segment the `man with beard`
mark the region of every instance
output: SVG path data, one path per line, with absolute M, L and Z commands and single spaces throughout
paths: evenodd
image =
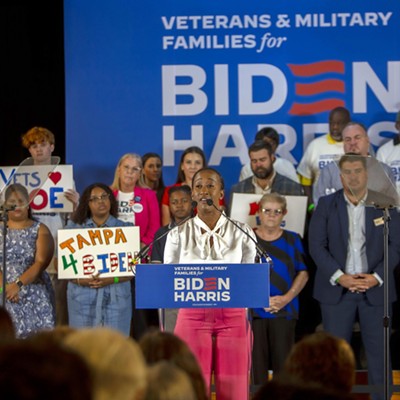
M 283 195 L 289 195 L 300 196 L 304 195 L 302 186 L 298 183 L 276 172 L 273 165 L 275 160 L 275 156 L 270 143 L 260 140 L 253 143 L 249 148 L 249 154 L 251 169 L 254 175 L 232 186 L 230 200 L 232 202 L 233 193 L 249 193 L 262 195 L 273 192 Z

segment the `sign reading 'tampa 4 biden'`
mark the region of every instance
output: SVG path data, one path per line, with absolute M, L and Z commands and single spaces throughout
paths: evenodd
M 58 231 L 58 275 L 60 279 L 90 278 L 94 275 L 99 275 L 102 277 L 113 277 L 132 276 L 132 272 L 130 266 L 135 258 L 135 254 L 140 250 L 139 227 L 118 227 L 120 228 L 66 229 Z
M 136 308 L 202 308 L 269 307 L 269 264 L 222 264 L 142 264 L 136 266 Z
M 30 204 L 33 211 L 38 212 L 73 212 L 73 203 L 66 198 L 64 194 L 65 191 L 74 187 L 73 176 L 73 169 L 72 165 L 47 165 L 45 166 L 25 165 L 16 167 L 0 167 L 0 187 L 3 191 L 6 185 L 18 183 L 26 187 L 30 195 L 30 199 L 33 198 Z

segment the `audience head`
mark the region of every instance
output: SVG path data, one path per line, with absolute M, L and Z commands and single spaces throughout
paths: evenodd
M 55 145 L 55 141 L 54 134 L 49 130 L 45 128 L 41 127 L 35 127 L 26 132 L 22 137 L 22 144 L 29 152 L 32 158 L 35 165 L 46 164 L 51 164 L 51 156 L 54 150 Z
M 141 158 L 143 167 L 141 177 L 141 186 L 149 186 L 153 188 L 164 188 L 165 186 L 163 181 L 162 170 L 162 160 L 160 156 L 156 153 L 151 152 L 144 154 Z
M 306 336 L 295 344 L 285 362 L 284 372 L 304 382 L 314 382 L 331 389 L 342 392 L 350 393 L 355 381 L 355 360 L 353 352 L 350 346 L 344 339 L 338 338 L 326 332 L 318 332 L 313 334 Z
M 260 210 L 263 206 L 264 209 L 268 203 L 276 203 L 279 207 L 283 214 L 286 214 L 287 210 L 287 202 L 285 196 L 275 192 L 271 192 L 273 193 L 268 193 L 262 196 L 261 200 L 260 200 L 259 204 Z
M 24 134 L 22 136 L 22 145 L 27 149 L 34 144 L 46 142 L 53 146 L 54 150 L 55 139 L 54 134 L 49 130 L 45 128 L 41 127 L 33 127 Z
M 67 336 L 64 342 L 66 346 L 72 349 L 86 361 L 92 373 L 94 389 L 94 400 L 132 400 L 141 399 L 146 387 L 146 375 L 147 371 L 144 359 L 139 347 L 131 338 L 124 336 L 120 333 L 111 329 L 105 328 L 96 328 L 92 329 L 81 329 Z
M 249 153 L 250 163 L 251 169 L 255 177 L 259 179 L 267 179 L 271 177 L 274 171 L 273 164 L 275 161 L 275 156 L 272 147 L 270 143 L 263 140 L 253 143 L 249 148 Z
M 341 171 L 344 167 L 346 163 L 351 163 L 356 162 L 361 164 L 363 168 L 363 169 L 367 170 L 367 158 L 356 153 L 349 153 L 342 155 L 340 159 L 339 160 L 339 168 Z
M 58 344 L 63 344 L 66 338 L 73 333 L 77 331 L 77 329 L 67 325 L 60 325 L 53 328 L 54 329 L 46 330 L 42 330 L 36 333 L 28 339 L 31 341 L 42 342 L 52 342 Z
M 320 399 L 329 400 L 350 400 L 354 398 L 348 393 L 338 392 L 329 388 L 327 388 L 313 382 L 304 382 L 291 376 L 281 375 L 279 377 L 265 383 L 261 387 L 256 393 L 253 398 L 253 400 L 322 400 Z
M 120 159 L 116 167 L 113 181 L 111 185 L 112 190 L 133 191 L 134 188 L 139 180 L 142 169 L 142 160 L 139 154 L 132 153 L 125 153 Z
M 353 153 L 349 153 L 342 156 L 339 161 L 340 177 L 344 190 L 347 195 L 355 196 L 357 199 L 361 199 L 365 194 L 367 189 L 368 183 L 368 178 L 367 161 L 366 157 Z
M 329 118 L 329 131 L 331 136 L 334 140 L 339 142 L 342 141 L 342 134 L 343 128 L 351 121 L 350 112 L 346 108 L 342 107 L 337 107 L 330 111 Z
M 149 366 L 155 364 L 163 360 L 168 361 L 180 368 L 187 373 L 192 383 L 196 396 L 196 400 L 205 400 L 207 399 L 205 382 L 199 365 L 194 355 L 184 341 L 172 333 L 156 331 L 150 331 L 143 335 L 139 342 L 140 347 Z
M 93 217 L 96 212 L 97 214 L 97 208 L 102 202 L 106 203 L 106 209 L 99 211 L 113 216 L 117 218 L 118 214 L 118 204 L 111 189 L 106 185 L 102 183 L 94 183 L 85 188 L 83 192 L 76 210 L 71 216 L 71 220 L 81 225 L 86 219 Z
M 174 186 L 170 188 L 169 193 L 169 207 L 172 218 L 178 223 L 188 217 L 193 213 L 192 207 L 191 192 L 191 188 L 185 184 L 180 186 Z
M 279 145 L 279 141 L 280 141 L 278 132 L 273 128 L 271 127 L 265 127 L 261 129 L 260 129 L 255 136 L 255 141 L 259 141 L 262 140 L 267 142 L 271 145 L 273 153 L 275 153 Z
M 17 218 L 23 218 L 19 215 L 24 209 L 28 210 L 26 216 L 31 219 L 32 218 L 32 214 L 30 206 L 29 207 L 30 200 L 28 191 L 26 187 L 18 183 L 15 183 L 8 186 L 5 191 L 5 202 L 7 206 L 16 206 L 15 210 L 10 211 L 9 217 L 15 216 Z
M 265 230 L 263 229 L 269 230 L 279 231 L 283 228 L 281 226 L 283 219 L 287 213 L 287 205 L 285 197 L 277 193 L 270 193 L 263 195 L 259 203 L 259 207 L 258 211 L 260 222 L 260 230 Z
M 170 362 L 164 361 L 160 361 L 149 368 L 147 379 L 147 389 L 145 397 L 144 395 L 144 400 L 197 400 L 192 384 L 187 374 L 180 368 Z
M 342 131 L 342 135 L 344 150 L 345 154 L 352 153 L 359 154 L 363 156 L 367 156 L 369 152 L 370 143 L 366 128 L 362 124 L 354 122 L 349 122 Z
M 192 181 L 194 174 L 199 170 L 207 166 L 206 158 L 203 150 L 196 146 L 193 146 L 188 148 L 182 153 L 179 165 L 178 173 L 176 183 L 180 183 L 184 182 L 188 183 Z
M 32 400 L 48 399 L 53 400 L 85 400 L 92 399 L 92 383 L 90 370 L 81 357 L 74 352 L 54 342 L 39 342 L 27 340 L 14 342 L 2 347 L 0 353 L 0 389 L 1 397 L 5 399 Z

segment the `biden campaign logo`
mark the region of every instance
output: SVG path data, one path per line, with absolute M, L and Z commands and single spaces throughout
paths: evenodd
M 229 277 L 178 277 L 180 278 L 174 277 L 174 301 L 179 302 L 189 302 L 194 304 L 192 305 L 197 305 L 206 306 L 207 304 L 212 305 L 216 302 L 228 302 L 231 298 L 230 290 L 231 286 Z

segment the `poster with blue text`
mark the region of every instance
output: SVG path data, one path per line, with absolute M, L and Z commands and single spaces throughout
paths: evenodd
M 241 166 L 248 161 L 247 150 L 257 130 L 264 126 L 274 126 L 281 136 L 278 154 L 297 165 L 307 144 L 316 136 L 327 133 L 329 111 L 338 106 L 348 107 L 353 119 L 366 124 L 373 146 L 378 146 L 395 134 L 394 119 L 400 107 L 400 46 L 398 33 L 400 6 L 399 0 L 345 0 L 215 1 L 168 0 L 164 1 L 101 0 L 95 1 L 65 0 L 65 39 L 67 138 L 67 161 L 73 163 L 78 190 L 95 181 L 112 182 L 113 172 L 120 157 L 127 152 L 139 153 L 156 152 L 162 156 L 164 164 L 164 179 L 167 185 L 175 182 L 180 155 L 185 148 L 195 145 L 204 149 L 209 164 L 222 172 L 228 188 L 237 181 Z

